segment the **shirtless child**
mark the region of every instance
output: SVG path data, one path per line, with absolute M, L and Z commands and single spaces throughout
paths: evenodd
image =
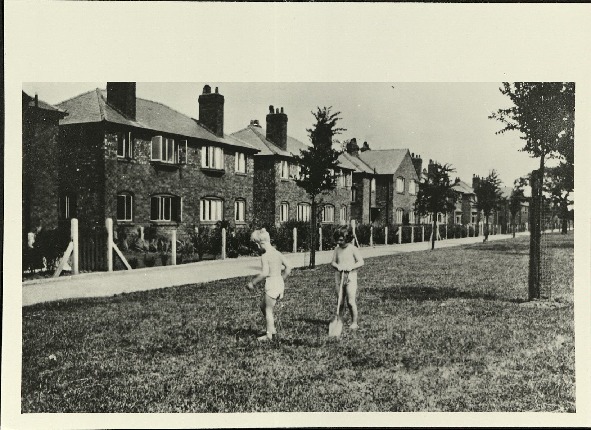
M 337 298 L 338 296 L 341 283 L 341 276 L 345 276 L 345 281 L 343 285 L 342 302 L 338 313 L 342 317 L 345 311 L 345 304 L 347 304 L 352 318 L 351 329 L 358 329 L 358 313 L 356 301 L 357 291 L 357 269 L 364 265 L 364 261 L 358 248 L 351 243 L 353 236 L 351 226 L 342 226 L 334 231 L 334 238 L 337 244 L 334 251 L 331 265 L 336 269 L 335 276 Z
M 266 334 L 258 338 L 259 341 L 264 341 L 271 340 L 276 333 L 273 310 L 278 299 L 283 298 L 284 290 L 284 279 L 288 277 L 291 271 L 291 267 L 283 255 L 275 248 L 271 245 L 269 233 L 263 228 L 253 232 L 250 239 L 259 245 L 258 246 L 264 250 L 264 254 L 261 256 L 262 268 L 261 273 L 255 276 L 252 281 L 247 284 L 247 289 L 252 292 L 256 284 L 265 278 L 265 293 L 261 301 L 260 308 L 266 320 Z

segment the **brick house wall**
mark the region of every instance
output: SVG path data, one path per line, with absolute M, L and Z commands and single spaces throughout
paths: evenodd
M 409 213 L 414 211 L 414 204 L 416 200 L 416 195 L 411 195 L 409 191 L 410 183 L 411 180 L 418 182 L 419 180 L 416 170 L 411 157 L 407 154 L 400 164 L 394 175 L 392 175 L 392 191 L 393 195 L 392 202 L 392 209 L 390 213 L 389 223 L 396 224 L 396 210 L 399 208 L 403 209 L 404 213 L 403 219 L 408 219 Z M 400 177 L 404 178 L 404 192 L 402 193 L 397 192 L 396 187 L 396 180 Z
M 77 194 L 77 215 L 81 225 L 104 225 L 106 217 L 112 218 L 116 226 L 121 225 L 128 231 L 138 232 L 139 227 L 157 226 L 159 231 L 165 232 L 177 227 L 180 235 L 197 226 L 214 225 L 215 221 L 200 221 L 200 200 L 204 197 L 215 197 L 223 200 L 223 218 L 238 227 L 245 226 L 253 218 L 253 191 L 254 161 L 252 155 L 246 154 L 246 174 L 235 173 L 235 152 L 243 150 L 224 147 L 224 172 L 201 169 L 201 150 L 209 142 L 166 134 L 174 139 L 187 140 L 187 164 L 168 165 L 151 161 L 151 137 L 162 133 L 139 129 L 129 129 L 110 124 L 94 124 L 62 126 L 62 138 L 69 154 L 61 169 L 60 187 L 63 194 L 68 192 Z M 168 194 L 182 198 L 182 222 L 151 221 L 151 196 L 156 194 Z M 133 221 L 117 221 L 117 195 L 123 192 L 133 196 Z M 117 158 L 117 132 L 132 132 L 133 148 L 133 159 Z M 235 223 L 234 203 L 237 198 L 245 201 L 245 222 Z
M 33 108 L 27 105 L 29 100 L 23 97 L 22 133 L 23 137 L 22 186 L 22 195 L 23 233 L 32 231 L 38 227 L 53 229 L 58 227 L 58 190 L 59 186 L 58 171 L 55 167 L 61 163 L 58 142 L 59 142 L 59 124 L 60 114 Z
M 254 160 L 254 175 L 253 192 L 255 197 L 253 205 L 253 216 L 254 224 L 258 227 L 264 225 L 271 225 L 275 223 L 277 213 L 276 206 L 276 183 L 277 175 L 275 165 L 274 157 L 270 156 L 256 156 Z
M 351 215 L 351 219 L 355 219 L 357 223 L 364 224 L 370 223 L 370 210 L 371 206 L 370 195 L 370 178 L 363 174 L 353 173 L 353 184 L 356 189 L 356 200 L 350 204 Z

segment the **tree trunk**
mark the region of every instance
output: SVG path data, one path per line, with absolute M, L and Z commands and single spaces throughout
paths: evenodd
M 489 223 L 489 214 L 485 215 L 485 222 L 483 227 L 484 233 L 484 238 L 483 242 L 487 242 L 488 241 L 489 231 L 488 225 Z
M 310 257 L 309 268 L 315 268 L 316 241 L 316 223 L 316 206 L 315 197 L 314 197 L 311 204 L 310 225 Z
M 562 214 L 561 219 L 561 233 L 563 234 L 567 234 L 568 226 L 568 193 L 561 203 Z
M 433 215 L 432 234 L 432 238 L 431 242 L 432 248 L 431 247 L 432 251 L 434 248 L 436 236 L 436 231 L 435 229 L 436 227 L 437 213 L 434 213 Z

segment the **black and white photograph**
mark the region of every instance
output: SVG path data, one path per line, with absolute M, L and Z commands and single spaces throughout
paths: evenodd
M 528 5 L 276 4 L 228 5 L 187 3 L 39 2 L 35 13 L 25 8 L 26 2 L 7 2 L 7 47 L 6 100 L 2 419 L 7 428 L 127 428 L 500 426 L 590 426 L 589 210 L 586 196 L 591 62 L 582 51 L 588 5 Z M 535 26 L 553 22 L 570 23 L 563 33 L 550 35 Z M 69 24 L 48 35 L 49 19 Z M 258 16 L 265 30 L 247 23 Z M 449 34 L 432 25 L 444 22 Z

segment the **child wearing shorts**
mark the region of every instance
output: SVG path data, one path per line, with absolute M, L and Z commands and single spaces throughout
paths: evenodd
M 269 233 L 263 228 L 252 232 L 251 239 L 265 252 L 261 257 L 262 268 L 261 273 L 255 276 L 252 281 L 247 284 L 247 289 L 252 292 L 256 284 L 264 279 L 265 281 L 265 293 L 261 301 L 260 307 L 266 321 L 266 334 L 258 338 L 259 341 L 264 341 L 271 340 L 276 333 L 273 310 L 278 299 L 283 298 L 284 292 L 284 281 L 289 275 L 291 271 L 291 267 L 285 258 L 276 248 L 271 245 Z
M 364 261 L 358 248 L 351 243 L 353 239 L 352 227 L 348 226 L 341 226 L 335 230 L 333 237 L 337 245 L 334 251 L 331 266 L 336 269 L 335 275 L 336 291 L 338 297 L 341 284 L 341 276 L 345 276 L 343 287 L 341 306 L 339 309 L 339 315 L 343 317 L 345 310 L 345 304 L 349 309 L 352 318 L 351 329 L 358 329 L 358 313 L 356 301 L 357 291 L 357 269 L 364 265 Z

